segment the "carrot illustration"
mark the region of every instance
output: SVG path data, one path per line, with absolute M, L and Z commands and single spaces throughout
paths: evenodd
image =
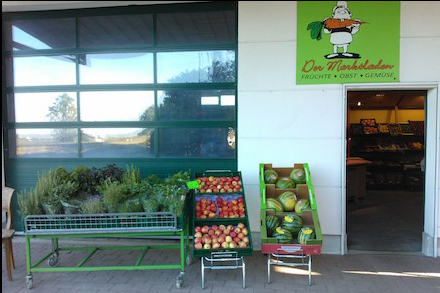
M 345 19 L 347 20 L 342 21 L 339 19 L 330 18 L 324 21 L 324 27 L 327 29 L 334 29 L 348 27 L 354 24 L 361 24 L 366 22 L 361 21 L 351 20 Z

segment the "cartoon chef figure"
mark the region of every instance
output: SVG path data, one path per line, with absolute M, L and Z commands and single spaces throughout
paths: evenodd
M 360 58 L 360 55 L 355 53 L 348 53 L 348 47 L 353 39 L 352 35 L 356 34 L 360 28 L 361 20 L 351 20 L 352 16 L 349 9 L 346 1 L 338 1 L 336 5 L 333 9 L 332 18 L 325 18 L 323 22 L 324 24 L 324 33 L 330 33 L 330 41 L 333 45 L 333 54 L 326 55 L 325 58 L 329 59 L 336 58 Z M 338 53 L 338 48 L 343 48 L 343 53 Z

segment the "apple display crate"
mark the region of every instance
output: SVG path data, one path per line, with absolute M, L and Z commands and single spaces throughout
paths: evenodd
M 176 280 L 176 287 L 181 288 L 184 283 L 184 271 L 185 261 L 189 262 L 189 256 L 187 252 L 190 243 L 189 238 L 189 215 L 187 206 L 192 197 L 187 195 L 182 212 L 178 214 L 169 212 L 137 213 L 91 214 L 49 215 L 33 215 L 25 217 L 27 288 L 32 289 L 33 278 L 32 273 L 37 272 L 95 271 L 116 271 L 162 269 L 176 269 L 181 271 Z M 147 236 L 179 236 L 180 244 L 168 245 L 116 246 L 94 247 L 60 247 L 58 240 L 62 238 L 90 238 L 97 237 L 138 238 Z M 141 256 L 131 265 L 115 266 L 84 266 L 96 252 L 106 250 L 142 250 Z M 180 264 L 146 265 L 142 264 L 149 249 L 175 249 L 180 251 Z M 52 250 L 39 260 L 32 264 L 31 251 L 31 239 L 43 238 L 52 240 Z M 58 260 L 62 251 L 84 251 L 89 253 L 75 266 L 58 267 Z M 45 260 L 50 267 L 39 267 Z
M 268 283 L 271 283 L 271 266 L 285 266 L 289 267 L 296 266 L 305 266 L 308 270 L 308 284 L 312 285 L 312 255 L 317 255 L 321 254 L 322 240 L 322 234 L 318 216 L 316 201 L 309 168 L 308 164 L 294 164 L 293 168 L 273 168 L 271 164 L 260 164 L 260 195 L 261 211 L 260 209 L 262 253 L 267 255 L 267 271 Z M 314 239 L 309 239 L 303 244 L 298 243 L 296 238 L 293 239 L 292 243 L 284 244 L 278 243 L 278 240 L 274 237 L 269 236 L 266 224 L 266 218 L 269 214 L 275 216 L 282 220 L 284 216 L 293 214 L 301 217 L 303 221 L 303 226 L 313 228 L 315 235 Z M 310 208 L 303 210 L 301 213 L 287 212 L 280 213 L 272 209 L 267 209 L 266 202 L 266 198 L 277 198 L 279 195 L 288 190 L 292 191 L 297 195 L 298 199 L 308 199 L 310 202 Z M 264 177 L 264 171 L 268 169 L 274 169 L 279 175 L 279 177 L 289 177 L 290 173 L 293 169 L 302 169 L 306 176 L 306 180 L 305 184 L 298 184 L 295 189 L 275 189 L 274 184 L 265 184 Z
M 195 173 L 195 178 L 204 177 L 240 177 L 239 183 L 241 187 L 240 191 L 227 192 L 221 193 L 217 192 L 207 193 L 200 192 L 196 189 L 196 194 L 193 201 L 193 218 L 192 223 L 194 232 L 194 227 L 206 225 L 210 226 L 215 225 L 237 225 L 238 223 L 242 223 L 249 229 L 248 215 L 244 190 L 241 172 L 232 172 L 228 170 L 223 170 L 219 171 L 206 171 L 202 173 Z M 249 231 L 249 246 L 244 248 L 239 247 L 235 248 L 203 249 L 195 249 L 193 244 L 193 256 L 201 258 L 202 289 L 205 289 L 205 270 L 227 270 L 242 269 L 242 280 L 243 288 L 246 288 L 246 272 L 245 257 L 252 255 L 253 249 L 253 244 L 251 234 Z M 220 218 L 217 216 L 213 218 L 201 219 L 196 217 L 195 212 L 195 201 L 202 197 L 213 200 L 217 198 L 234 198 L 238 196 L 242 196 L 244 204 L 245 213 L 245 217 Z

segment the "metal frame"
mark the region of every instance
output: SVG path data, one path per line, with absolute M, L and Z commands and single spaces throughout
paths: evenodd
M 150 231 L 147 229 L 143 232 L 122 232 L 122 228 L 120 232 L 108 232 L 98 233 L 97 230 L 91 231 L 83 230 L 83 233 L 61 233 L 56 235 L 53 230 L 49 230 L 46 234 L 43 231 L 36 234 L 30 233 L 26 233 L 26 268 L 27 270 L 26 281 L 28 289 L 32 289 L 33 278 L 32 273 L 37 272 L 55 272 L 78 271 L 101 271 L 132 270 L 169 269 L 179 269 L 180 271 L 176 279 L 176 287 L 181 288 L 184 283 L 184 271 L 185 261 L 189 263 L 187 251 L 189 248 L 189 231 L 190 225 L 184 222 L 182 228 L 171 229 L 168 231 Z M 179 236 L 180 244 L 170 245 L 121 246 L 89 247 L 59 247 L 59 238 L 67 238 L 80 237 L 84 238 L 103 237 L 143 237 L 145 236 Z M 133 265 L 117 266 L 107 266 L 83 267 L 91 258 L 95 253 L 101 250 L 121 250 L 119 249 L 143 250 L 142 254 Z M 180 250 L 180 263 L 172 265 L 141 265 L 149 249 L 176 249 Z M 52 250 L 42 258 L 32 264 L 31 249 L 31 240 L 37 238 L 52 239 Z M 88 251 L 87 256 L 83 259 L 74 267 L 55 267 L 58 263 L 59 257 L 61 251 Z M 42 268 L 38 266 L 47 260 L 49 268 Z
M 285 266 L 289 266 L 293 267 L 296 266 L 308 266 L 308 285 L 311 286 L 312 282 L 311 265 L 312 267 L 312 257 L 310 254 L 306 254 L 301 250 L 294 250 L 302 253 L 300 255 L 296 254 L 288 254 L 272 253 L 268 254 L 267 266 L 267 270 L 268 284 L 272 283 L 271 282 L 271 266 L 274 265 Z M 301 262 L 285 262 L 279 258 L 297 259 L 301 259 Z M 307 257 L 308 259 L 307 263 L 303 262 Z M 281 250 L 286 252 L 286 248 Z M 281 251 L 279 248 L 278 251 Z M 276 258 L 276 262 L 275 259 L 273 259 Z
M 246 270 L 245 259 L 243 256 L 239 256 L 238 252 L 234 251 L 226 251 L 224 252 L 212 252 L 210 257 L 202 257 L 201 260 L 202 285 L 202 289 L 206 288 L 205 287 L 205 270 L 223 270 L 238 269 L 242 269 L 243 281 L 243 289 L 246 288 Z M 235 262 L 235 265 L 230 264 L 228 265 L 216 265 L 216 263 L 224 263 L 226 262 Z M 210 265 L 205 265 L 205 259 L 209 264 Z M 239 263 L 241 260 L 241 266 Z

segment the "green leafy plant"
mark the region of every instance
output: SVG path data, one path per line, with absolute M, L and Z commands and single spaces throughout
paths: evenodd
M 25 217 L 25 216 L 32 215 L 39 215 L 44 214 L 43 207 L 42 209 L 41 203 L 41 199 L 39 195 L 35 190 L 36 189 L 32 189 L 28 190 L 24 190 L 17 195 L 17 199 L 20 209 L 21 214 Z
M 106 212 L 107 211 L 102 199 L 102 195 L 93 195 L 90 197 L 85 201 L 83 203 L 81 207 L 81 213 L 86 214 L 101 214 Z

